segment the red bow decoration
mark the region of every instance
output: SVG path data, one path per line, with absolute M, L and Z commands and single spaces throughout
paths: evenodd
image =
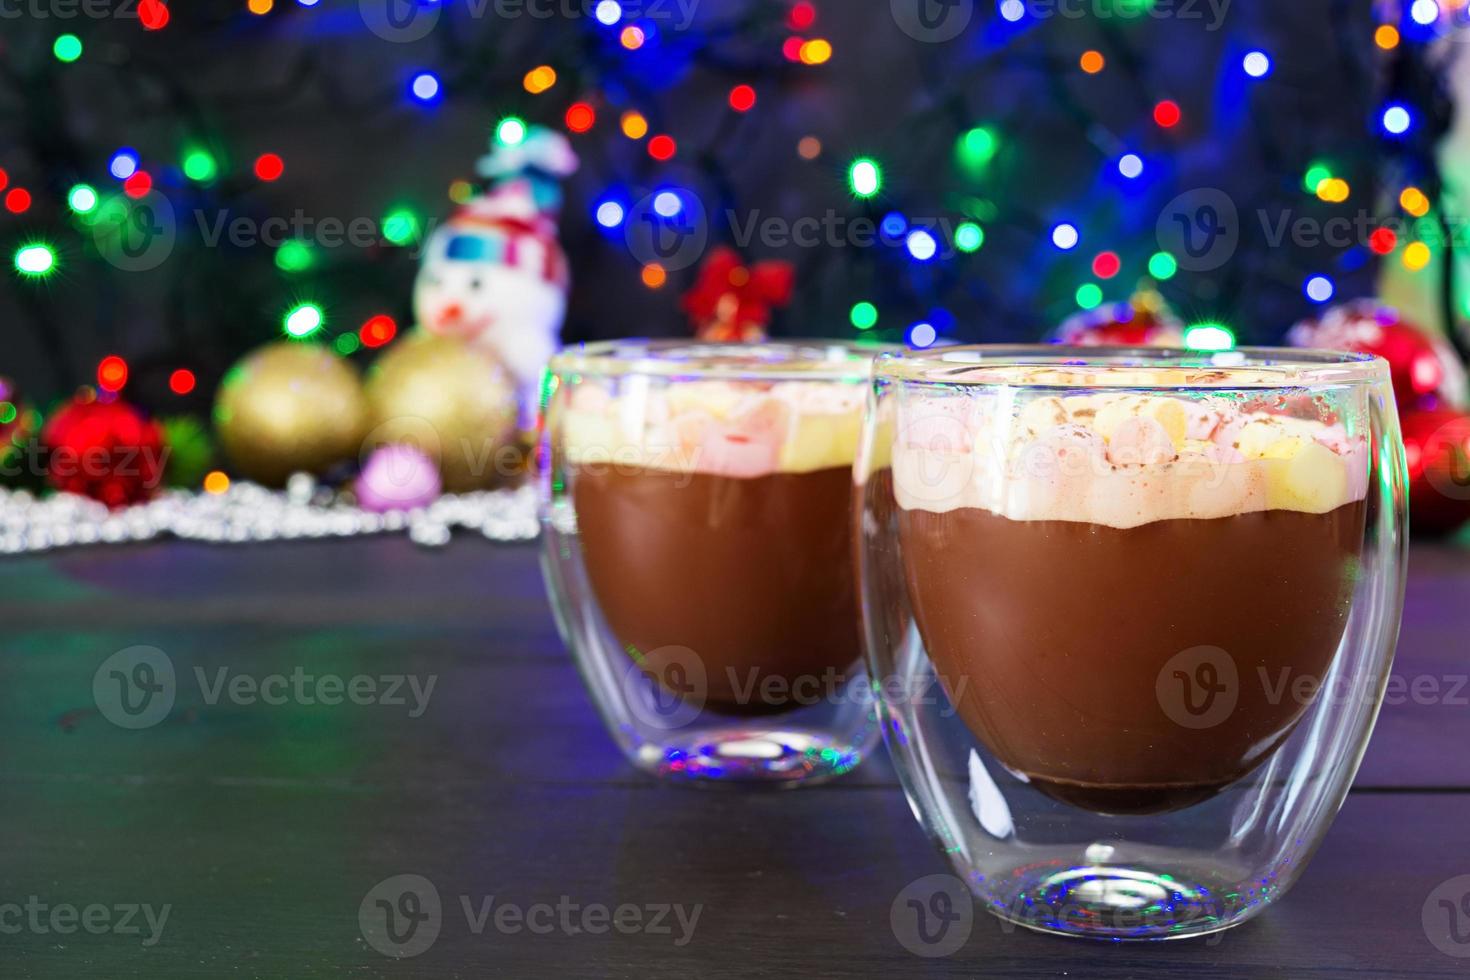
M 782 261 L 763 261 L 748 266 L 734 249 L 721 246 L 710 253 L 701 267 L 697 281 L 682 297 L 682 307 L 693 322 L 697 339 L 714 342 L 735 341 L 751 342 L 764 340 L 773 310 L 790 304 L 794 287 L 794 270 L 790 263 Z

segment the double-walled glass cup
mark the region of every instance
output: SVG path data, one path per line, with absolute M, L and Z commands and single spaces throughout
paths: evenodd
M 877 743 L 876 706 L 862 669 L 853 563 L 852 473 L 874 349 L 823 342 L 714 345 L 683 342 L 622 341 L 571 348 L 552 361 L 543 422 L 541 496 L 544 531 L 544 570 L 561 631 L 614 738 L 633 763 L 660 776 L 705 781 L 745 781 L 795 786 L 839 775 L 855 767 Z
M 1282 895 L 1297 880 L 1343 801 L 1368 741 L 1387 680 L 1403 606 L 1405 458 L 1386 363 L 1356 354 L 1246 349 L 1216 354 L 1155 350 L 979 347 L 879 357 L 856 471 L 861 495 L 860 581 L 869 672 L 898 682 L 883 685 L 884 734 L 915 812 L 977 899 L 1002 919 L 1046 932 L 1114 939 L 1154 939 L 1206 934 L 1246 921 Z

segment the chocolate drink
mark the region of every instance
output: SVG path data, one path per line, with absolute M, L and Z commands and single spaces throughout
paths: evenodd
M 1304 677 L 1324 681 L 1343 634 L 1364 530 L 1366 505 L 1360 500 L 1321 514 L 1276 509 L 1208 519 L 1168 519 L 1124 529 L 1084 522 L 1010 519 L 973 506 L 941 512 L 902 510 L 899 517 L 909 595 L 927 651 L 961 718 L 1001 763 L 1056 799 L 1102 813 L 1137 814 L 1175 810 L 1209 798 L 1262 764 L 1286 740 L 1310 703 L 1293 695 L 1294 684 Z M 1171 660 L 1196 647 L 1219 647 L 1201 659 Z
M 633 657 L 650 657 L 650 673 L 663 680 L 659 650 L 673 645 L 694 651 L 703 667 L 707 708 L 727 714 L 772 714 L 802 706 L 802 697 L 825 696 L 830 682 L 854 665 L 859 649 L 851 554 L 851 469 L 846 467 L 742 477 L 646 468 L 571 467 L 573 500 L 589 581 L 614 635 Z

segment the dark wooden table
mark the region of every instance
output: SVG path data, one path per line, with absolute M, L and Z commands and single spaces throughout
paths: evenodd
M 398 539 L 226 548 L 169 543 L 0 561 L 0 978 L 617 977 L 1121 977 L 1462 978 L 1470 969 L 1444 928 L 1432 943 L 1421 914 L 1448 894 L 1442 884 L 1470 871 L 1470 553 L 1446 545 L 1416 548 L 1398 666 L 1405 694 L 1386 708 L 1354 792 L 1303 882 L 1267 916 L 1212 940 L 1142 946 L 1093 944 L 1013 932 L 978 914 L 966 947 L 948 959 L 919 959 L 902 948 L 889 925 L 890 904 L 910 881 L 948 869 L 915 825 L 885 757 L 827 787 L 787 794 L 700 791 L 660 785 L 629 769 L 603 732 L 557 637 L 541 591 L 535 549 L 464 540 L 432 553 Z M 195 668 L 208 680 L 288 674 L 437 677 L 427 711 L 413 718 L 408 705 L 251 704 L 201 691 Z M 157 725 L 131 731 L 110 722 L 95 706 L 92 681 L 107 657 L 138 644 L 165 651 L 180 678 L 174 709 Z M 358 910 L 379 882 L 406 873 L 432 881 L 444 905 L 438 941 L 415 959 L 387 960 L 362 936 Z M 584 914 L 628 905 L 650 926 L 659 906 L 701 907 L 690 938 L 670 914 L 667 932 L 577 932 Z M 552 932 L 472 927 L 460 899 L 477 912 L 492 895 L 494 909 L 551 906 L 535 924 Z M 156 944 L 144 914 L 124 922 L 127 906 L 170 909 Z

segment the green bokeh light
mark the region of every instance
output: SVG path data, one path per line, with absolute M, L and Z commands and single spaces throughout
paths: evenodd
M 1075 298 L 1078 306 L 1088 310 L 1096 308 L 1103 301 L 1103 290 L 1095 283 L 1086 283 L 1077 288 Z
M 72 187 L 68 193 L 68 205 L 73 212 L 80 215 L 87 215 L 96 210 L 99 200 L 96 190 L 90 185 L 83 183 L 78 183 Z
M 278 268 L 285 272 L 292 273 L 307 271 L 314 264 L 315 256 L 311 245 L 303 241 L 297 240 L 292 240 L 283 243 L 276 252 L 275 261 Z
M 358 350 L 361 346 L 361 342 L 356 333 L 349 332 L 339 335 L 334 342 L 334 346 L 338 353 L 344 356 L 350 355 Z
M 496 140 L 504 146 L 516 146 L 524 142 L 527 135 L 527 126 L 523 120 L 514 116 L 509 116 L 500 121 L 496 129 Z
M 33 243 L 20 247 L 16 252 L 14 258 L 14 266 L 20 274 L 33 278 L 42 278 L 50 275 L 56 268 L 56 254 L 50 246 L 43 243 Z
M 1214 321 L 1206 321 L 1191 325 L 1185 330 L 1184 343 L 1186 348 L 1198 351 L 1215 352 L 1232 350 L 1235 346 L 1236 340 L 1234 333 L 1227 325 Z
M 987 127 L 976 127 L 963 134 L 957 144 L 958 152 L 961 162 L 967 167 L 973 169 L 982 168 L 992 160 L 1000 146 L 994 131 Z
M 1178 267 L 1177 261 L 1169 252 L 1158 252 L 1151 257 L 1148 264 L 1149 273 L 1154 279 L 1162 281 L 1170 279 L 1177 273 Z
M 976 251 L 984 244 L 985 236 L 984 232 L 980 225 L 972 222 L 961 223 L 955 230 L 954 237 L 955 246 L 962 252 L 972 253 Z
M 67 33 L 57 37 L 53 46 L 53 53 L 58 60 L 64 63 L 74 62 L 80 58 L 83 52 L 83 43 L 76 35 Z
M 317 304 L 307 302 L 297 305 L 288 312 L 283 321 L 284 332 L 290 337 L 297 339 L 303 339 L 311 336 L 321 330 L 324 324 L 324 316 L 322 310 Z
M 848 178 L 852 193 L 859 198 L 868 199 L 878 194 L 882 187 L 882 174 L 881 169 L 876 162 L 869 158 L 859 158 L 853 162 L 849 169 Z
M 195 148 L 186 152 L 182 164 L 183 172 L 188 179 L 198 183 L 206 183 L 215 179 L 218 174 L 218 165 L 213 155 L 204 149 Z
M 851 323 L 859 330 L 867 330 L 875 326 L 878 321 L 879 316 L 877 308 L 872 303 L 864 301 L 856 304 L 852 307 L 850 314 Z
M 410 244 L 416 239 L 419 233 L 419 221 L 417 217 L 412 211 L 400 208 L 393 211 L 384 218 L 382 232 L 385 239 L 394 245 L 403 246 Z
M 1333 178 L 1333 174 L 1330 168 L 1320 163 L 1313 163 L 1304 174 L 1303 184 L 1307 192 L 1315 194 L 1323 181 Z

